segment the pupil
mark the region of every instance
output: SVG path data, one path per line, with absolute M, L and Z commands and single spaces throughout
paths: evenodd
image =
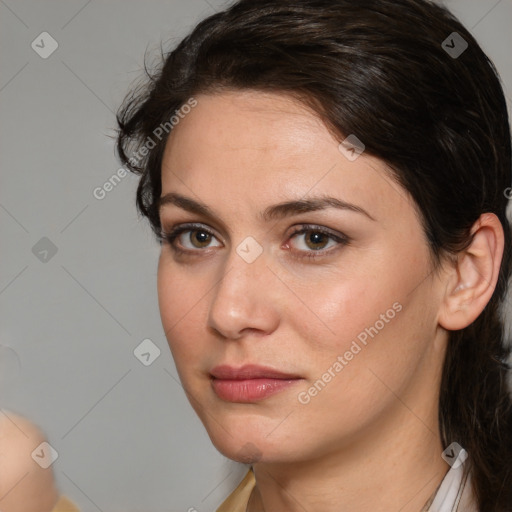
M 205 232 L 201 232 L 199 231 L 195 233 L 195 237 L 199 244 L 204 244 L 202 243 L 208 242 L 209 234 Z
M 321 233 L 312 233 L 309 238 L 310 242 L 314 245 L 318 244 L 322 244 L 322 239 L 325 235 Z

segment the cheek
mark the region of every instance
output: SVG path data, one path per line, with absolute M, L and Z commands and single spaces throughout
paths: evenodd
M 348 350 L 353 339 L 380 320 L 380 315 L 391 309 L 390 315 L 394 315 L 393 304 L 401 296 L 400 289 L 396 282 L 390 285 L 385 276 L 390 274 L 368 266 L 350 267 L 344 265 L 342 269 L 336 269 L 331 273 L 309 279 L 305 276 L 302 285 L 296 282 L 297 295 L 301 301 L 295 301 L 298 305 L 291 311 L 289 319 L 293 319 L 295 333 L 309 342 L 316 355 L 337 353 L 341 354 Z
M 199 356 L 204 349 L 201 344 L 205 337 L 199 333 L 204 331 L 204 326 L 201 322 L 205 308 L 207 304 L 206 287 L 196 280 L 187 278 L 185 273 L 178 270 L 161 256 L 158 269 L 157 285 L 158 293 L 158 300 L 162 325 L 178 370 L 185 365 L 189 367 L 199 360 Z
M 426 306 L 432 302 L 427 288 L 419 286 L 428 269 L 428 262 L 424 255 L 411 255 L 415 265 L 404 265 L 405 256 L 398 257 L 391 248 L 387 253 L 381 253 L 366 261 L 362 261 L 335 271 L 331 276 L 317 280 L 317 288 L 303 286 L 300 292 L 307 309 L 303 307 L 292 314 L 294 323 L 293 330 L 307 343 L 313 366 L 310 379 L 318 379 L 333 366 L 339 356 L 344 357 L 343 371 L 335 374 L 344 375 L 345 384 L 352 388 L 356 380 L 375 379 L 370 370 L 399 385 L 399 381 L 418 361 L 429 337 L 433 335 L 431 327 L 435 324 L 431 309 Z M 369 390 L 359 384 L 358 388 L 362 395 Z
M 430 339 L 434 336 L 435 320 L 434 308 L 425 306 L 433 302 L 427 287 L 417 287 L 422 267 L 399 270 L 397 263 L 393 269 L 391 261 L 386 271 L 377 275 L 353 277 L 339 285 L 323 287 L 321 297 L 311 298 L 309 304 L 331 329 L 312 335 L 311 352 L 316 359 L 307 383 L 320 389 L 315 407 L 327 410 L 335 404 L 342 416 L 349 411 L 359 421 L 363 421 L 369 410 L 373 410 L 372 416 L 394 397 L 390 390 L 398 390 L 413 378 L 415 370 L 420 364 Z M 297 324 L 297 329 L 304 329 L 305 324 Z

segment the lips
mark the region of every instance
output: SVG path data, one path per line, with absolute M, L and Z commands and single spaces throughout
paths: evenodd
M 219 398 L 225 401 L 240 403 L 250 403 L 260 401 L 286 389 L 287 389 L 303 379 L 296 374 L 286 373 L 267 367 L 255 365 L 247 365 L 237 368 L 226 365 L 222 365 L 214 368 L 210 371 L 212 388 Z
M 214 368 L 210 372 L 213 377 L 219 379 L 241 380 L 248 379 L 268 378 L 271 379 L 297 379 L 302 377 L 295 374 L 286 373 L 275 370 L 271 368 L 257 365 L 246 365 L 239 368 L 235 368 L 227 365 L 222 365 Z

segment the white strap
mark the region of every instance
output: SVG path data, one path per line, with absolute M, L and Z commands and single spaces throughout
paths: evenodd
M 472 495 L 471 482 L 469 478 L 464 482 L 464 462 L 467 457 L 467 453 L 463 448 L 458 455 L 457 459 L 445 476 L 428 511 L 429 512 L 457 512 L 462 497 L 465 504 L 472 501 L 471 496 Z

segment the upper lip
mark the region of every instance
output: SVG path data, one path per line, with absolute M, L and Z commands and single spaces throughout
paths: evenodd
M 292 374 L 279 371 L 272 368 L 253 364 L 249 364 L 237 368 L 227 365 L 220 365 L 213 368 L 210 373 L 215 379 L 241 380 L 262 378 L 285 379 L 297 379 L 302 377 L 295 374 Z

